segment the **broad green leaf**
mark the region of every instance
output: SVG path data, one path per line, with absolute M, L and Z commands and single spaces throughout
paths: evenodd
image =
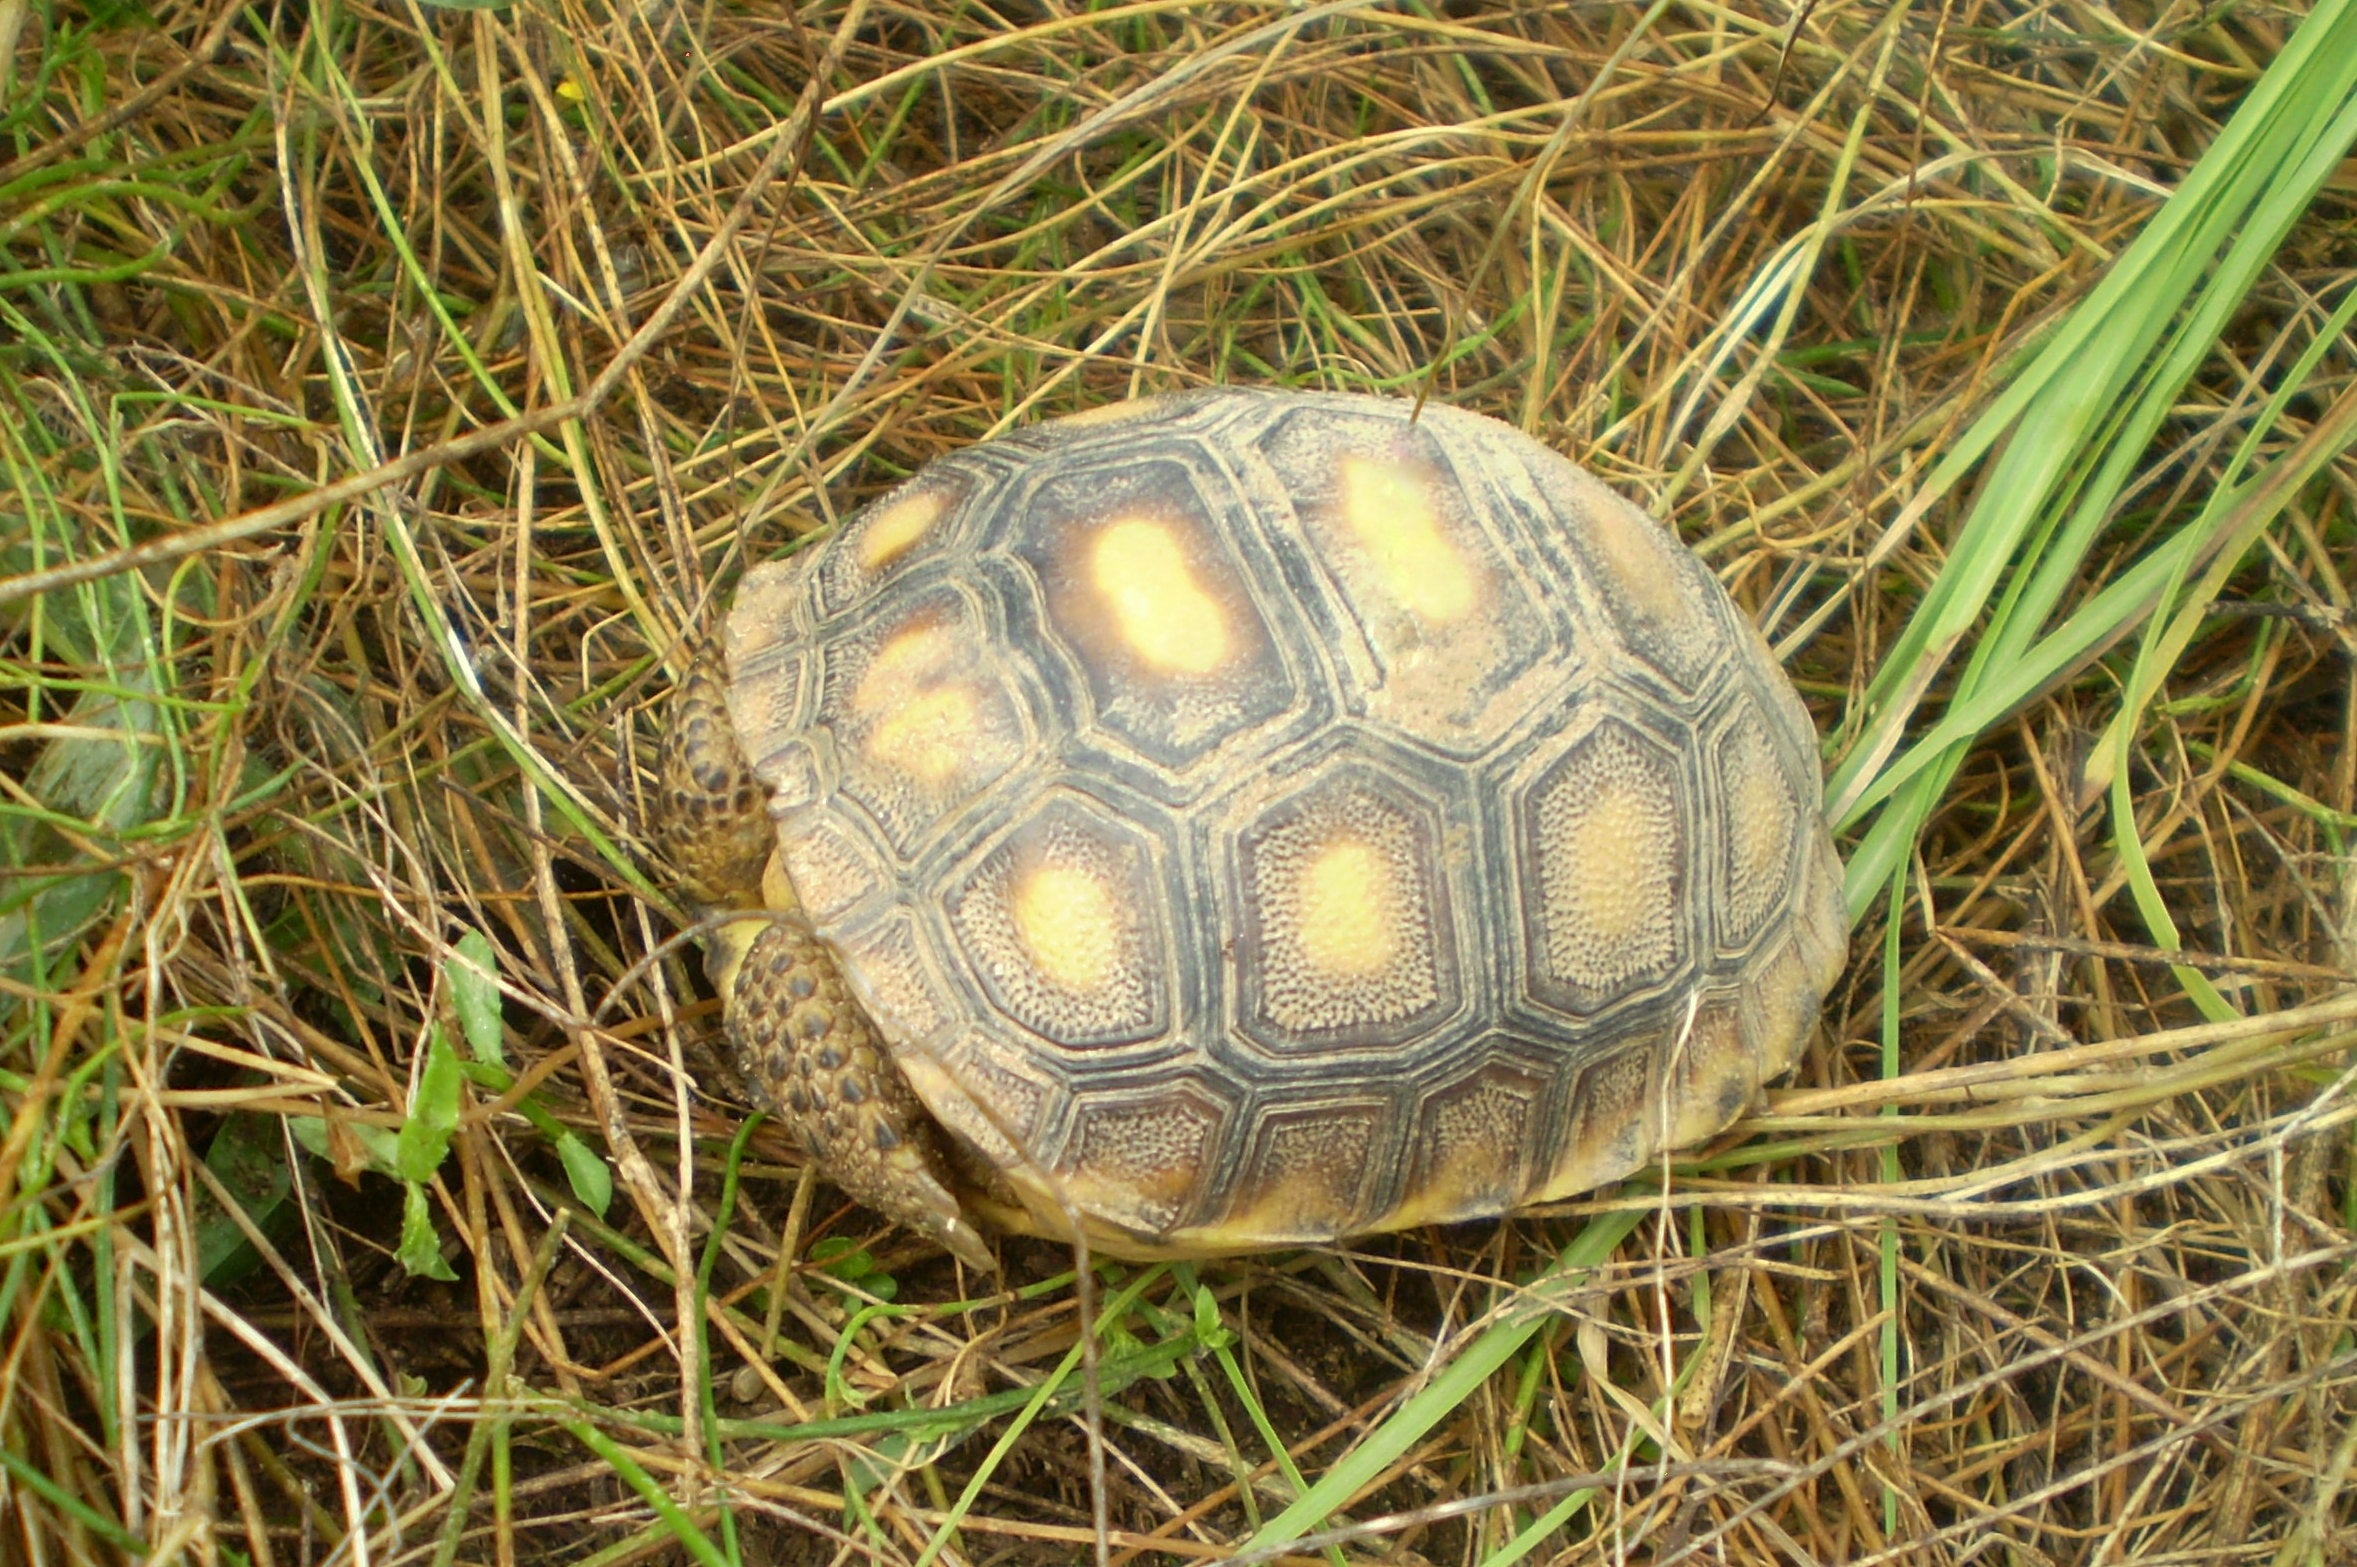
M 275 1118 L 250 1112 L 228 1115 L 206 1149 L 205 1165 L 257 1229 L 269 1225 L 292 1188 L 283 1137 Z M 259 1259 L 235 1217 L 217 1207 L 208 1188 L 199 1200 L 197 1244 L 200 1275 L 207 1284 L 218 1286 L 241 1278 Z
M 397 1134 L 382 1127 L 347 1117 L 340 1118 L 333 1133 L 323 1117 L 291 1114 L 286 1119 L 288 1130 L 307 1151 L 341 1169 L 345 1168 L 345 1158 L 340 1156 L 334 1140 L 339 1136 L 348 1137 L 360 1150 L 367 1168 L 388 1176 L 397 1175 Z
M 44 602 L 40 623 L 41 642 L 83 668 L 88 682 L 79 688 L 42 689 L 34 713 L 55 726 L 21 774 L 22 790 L 0 812 L 0 866 L 15 874 L 0 877 L 0 971 L 24 983 L 33 979 L 32 958 L 55 958 L 107 912 L 129 881 L 119 869 L 90 865 L 93 847 L 101 860 L 114 858 L 108 845 L 157 818 L 160 806 L 159 765 L 167 751 L 166 713 L 154 699 L 157 679 L 144 651 L 151 633 L 137 579 L 125 575 Z M 3 556 L 11 565 L 24 551 L 11 549 Z
M 613 1181 L 609 1165 L 577 1134 L 566 1128 L 555 1137 L 554 1144 L 574 1196 L 601 1219 L 607 1214 L 612 1199 Z
M 496 946 L 480 930 L 469 930 L 458 939 L 453 955 L 445 961 L 445 973 L 463 1034 L 474 1058 L 495 1065 L 504 1065 L 502 1004 L 497 981 L 499 966 Z
M 405 1183 L 404 1216 L 396 1258 L 410 1275 L 453 1281 L 457 1277 L 440 1254 L 439 1240 L 433 1221 L 428 1193 L 422 1184 L 412 1181 Z
M 443 1158 L 458 1121 L 463 1074 L 460 1062 L 439 1028 L 431 1030 L 426 1063 L 420 1071 L 407 1116 L 399 1134 L 395 1159 L 396 1172 L 410 1183 L 430 1180 Z

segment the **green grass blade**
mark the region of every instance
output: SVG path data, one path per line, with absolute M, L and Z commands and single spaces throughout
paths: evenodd
M 2317 9 L 2267 71 L 2213 146 L 2104 279 L 1929 477 L 1911 513 L 1946 495 L 2000 440 L 2006 443 L 1957 539 L 1953 553 L 1868 690 L 1855 736 L 1830 776 L 1829 795 L 1837 820 L 1852 824 L 1879 803 L 1882 813 L 1852 864 L 1848 884 L 1853 911 L 1867 906 L 1940 798 L 1966 741 L 1981 731 L 1951 729 L 1899 755 L 1904 729 L 1950 656 L 1978 626 L 1980 639 L 1949 703 L 1951 716 L 1975 702 L 1992 681 L 2012 683 L 2058 601 L 2073 583 L 2154 433 L 2231 313 L 2357 134 L 2357 6 L 2336 0 Z M 2116 641 L 2158 602 L 2112 599 L 2125 619 L 2105 632 Z
M 1297 1500 L 1253 1535 L 1243 1548 L 1246 1553 L 1268 1553 L 1322 1525 L 1400 1459 L 1436 1425 L 1454 1414 L 1494 1372 L 1503 1367 L 1549 1319 L 1542 1309 L 1517 1309 L 1482 1333 L 1352 1449 Z M 1531 1288 L 1542 1295 L 1549 1285 L 1569 1282 L 1606 1261 L 1645 1216 L 1633 1209 L 1596 1216 L 1567 1248 L 1549 1274 Z

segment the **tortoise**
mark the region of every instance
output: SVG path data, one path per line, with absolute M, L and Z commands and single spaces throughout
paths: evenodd
M 736 912 L 706 944 L 738 1062 L 845 1193 L 989 1269 L 984 1227 L 1072 1239 L 1132 1258 L 1252 1251 L 1495 1215 L 1597 1187 L 1721 1131 L 1797 1056 L 1846 957 L 1846 920 L 1807 712 L 1763 642 L 1702 563 L 1638 507 L 1516 429 L 1464 411 L 1359 395 L 1221 388 L 1136 400 L 1041 424 L 937 458 L 820 543 L 750 571 L 708 654 L 676 691 L 663 749 L 659 838 L 692 905 Z

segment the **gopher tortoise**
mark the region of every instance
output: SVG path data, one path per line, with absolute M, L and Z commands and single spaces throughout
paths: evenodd
M 1795 1059 L 1846 956 L 1839 864 L 1824 825 L 1812 726 L 1790 683 L 1708 570 L 1641 510 L 1531 439 L 1486 417 L 1360 395 L 1216 389 L 1118 404 L 945 454 L 816 545 L 749 573 L 711 651 L 676 692 L 663 750 L 659 838 L 692 904 L 729 914 L 706 945 L 739 1062 L 847 1194 L 988 1269 L 982 1226 L 1069 1238 L 1130 1258 L 1239 1252 L 1482 1217 L 1588 1190 L 1718 1132 Z

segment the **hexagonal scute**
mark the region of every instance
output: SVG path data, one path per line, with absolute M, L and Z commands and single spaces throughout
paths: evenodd
M 896 1044 L 921 1042 L 945 1033 L 962 1019 L 964 1010 L 955 989 L 946 982 L 908 914 L 889 909 L 883 915 L 848 928 L 822 929 L 861 1005 L 886 1039 Z
M 1724 592 L 1697 557 L 1646 512 L 1574 464 L 1535 447 L 1525 457 L 1532 477 L 1556 513 L 1562 533 L 1589 578 L 1603 595 L 1628 650 L 1687 692 L 1696 691 L 1725 659 L 1732 645 Z
M 1402 780 L 1360 760 L 1329 763 L 1258 807 L 1236 828 L 1228 849 L 1230 896 L 1234 899 L 1237 1024 L 1244 1034 L 1279 1055 L 1373 1047 L 1403 1048 L 1421 1040 L 1459 1008 L 1462 990 L 1454 911 L 1443 854 L 1443 809 Z
M 1684 809 L 1685 784 L 1677 759 L 1658 741 L 1625 722 L 1609 720 L 1594 727 L 1543 770 L 1517 803 L 1517 841 L 1524 868 L 1524 942 L 1530 996 L 1544 1006 L 1584 1018 L 1639 990 L 1661 984 L 1692 959 L 1687 913 L 1690 813 Z
M 811 803 L 819 787 L 807 730 L 801 716 L 813 683 L 813 657 L 802 647 L 782 642 L 765 642 L 732 666 L 733 677 L 727 692 L 728 709 L 747 765 L 769 792 L 773 807 L 788 809 Z
M 1297 719 L 1297 687 L 1248 583 L 1252 576 L 1238 550 L 1243 506 L 1224 479 L 1177 458 L 1128 456 L 1117 464 L 1074 471 L 1063 467 L 1019 506 L 1026 523 L 1014 546 L 1040 586 L 1050 631 L 1083 674 L 1096 721 L 1137 754 L 1178 771 L 1209 757 L 1233 736 L 1276 719 Z
M 1770 733 L 1763 714 L 1747 694 L 1730 725 L 1717 737 L 1712 756 L 1720 832 L 1719 944 L 1724 952 L 1746 950 L 1772 918 L 1786 907 L 1801 847 L 1802 803 L 1784 757 Z
M 829 616 L 841 613 L 909 567 L 940 554 L 956 540 L 952 517 L 974 486 L 974 478 L 943 462 L 927 466 L 919 475 L 856 513 L 820 551 L 817 570 L 820 611 Z
M 1540 1172 L 1530 1194 L 1532 1200 L 1548 1200 L 1590 1190 L 1628 1175 L 1650 1156 L 1656 1139 L 1651 1127 L 1653 1066 L 1657 1045 L 1653 1037 L 1643 1036 L 1622 1043 L 1614 1052 L 1572 1070 L 1564 1099 L 1566 1120 L 1552 1169 Z
M 1379 1173 L 1394 1163 L 1389 1147 L 1396 1134 L 1393 1105 L 1352 1100 L 1264 1110 L 1234 1183 L 1235 1188 L 1219 1227 L 1306 1245 L 1352 1233 L 1374 1216 L 1372 1190 Z
M 1078 1210 L 1147 1237 L 1158 1237 L 1188 1219 L 1210 1187 L 1233 1107 L 1191 1078 L 1118 1101 L 1093 1100 L 1077 1110 L 1076 1125 L 1061 1166 L 1064 1191 Z
M 780 823 L 779 850 L 795 895 L 803 910 L 823 933 L 864 901 L 885 892 L 889 885 L 865 832 L 856 829 L 851 818 L 839 814 L 806 810 L 793 812 Z
M 1550 663 L 1547 621 L 1483 520 L 1490 509 L 1481 484 L 1460 474 L 1432 426 L 1408 420 L 1403 404 L 1394 416 L 1342 413 L 1328 407 L 1302 408 L 1275 421 L 1259 442 L 1273 470 L 1288 487 L 1312 557 L 1372 656 L 1375 668 L 1362 698 L 1364 712 L 1458 755 L 1479 751 L 1528 712 L 1537 695 L 1528 688 L 1536 679 L 1560 685 L 1563 672 Z
M 815 660 L 809 650 L 811 556 L 800 555 L 755 567 L 739 586 L 735 606 L 720 627 L 719 644 L 729 676 L 725 697 L 748 765 L 771 791 L 783 791 L 783 804 L 806 804 L 816 790 L 807 743 L 807 708 L 815 681 Z
M 1509 1062 L 1493 1060 L 1464 1077 L 1428 1092 L 1415 1119 L 1420 1132 L 1402 1202 L 1384 1222 L 1387 1228 L 1488 1216 L 1506 1211 L 1524 1198 L 1538 1112 L 1548 1096 L 1545 1080 Z
M 1045 425 L 1035 427 L 1053 440 L 1065 440 L 1083 432 L 1095 432 L 1115 426 L 1136 427 L 1151 425 L 1162 426 L 1182 421 L 1187 413 L 1208 401 L 1219 401 L 1217 391 L 1199 391 L 1150 394 L 1092 407 L 1074 413 L 1060 415 Z
M 1166 1033 L 1172 1016 L 1174 971 L 1165 876 L 1150 840 L 1097 803 L 1074 795 L 1056 795 L 1031 813 L 976 864 L 948 899 L 949 924 L 965 962 L 992 1004 L 1010 1020 L 1052 1046 L 1079 1051 L 1135 1043 Z
M 1811 977 L 1819 999 L 1835 985 L 1848 965 L 1850 927 L 1842 864 L 1816 808 L 1813 788 L 1811 818 L 1804 826 L 1800 882 L 1792 902 L 1791 934 L 1805 972 Z
M 839 789 L 875 817 L 895 851 L 908 855 L 933 824 L 1007 775 L 1026 755 L 1028 735 L 1002 661 L 1006 655 L 985 632 L 978 613 L 962 594 L 944 588 L 918 597 L 898 614 L 880 618 L 827 646 L 814 726 L 831 736 Z
M 1030 1165 L 1034 1148 L 1063 1099 L 1061 1091 L 1035 1078 L 1036 1062 L 1022 1057 L 1015 1047 L 991 1033 L 975 1029 L 949 1040 L 936 1054 L 905 1050 L 896 1057 L 913 1089 L 937 1122 L 977 1155 L 986 1169 L 1009 1170 Z
M 1673 1024 L 1662 1081 L 1664 1148 L 1689 1148 L 1711 1139 L 1747 1109 L 1762 1079 L 1761 1055 L 1748 1038 L 1733 998 L 1723 997 L 1696 1008 L 1690 1022 L 1682 1018 Z
M 1761 1063 L 1762 1080 L 1790 1068 L 1818 1023 L 1823 996 L 1835 976 L 1821 970 L 1797 935 L 1773 944 L 1752 959 L 1743 977 L 1742 1014 L 1749 1047 Z

